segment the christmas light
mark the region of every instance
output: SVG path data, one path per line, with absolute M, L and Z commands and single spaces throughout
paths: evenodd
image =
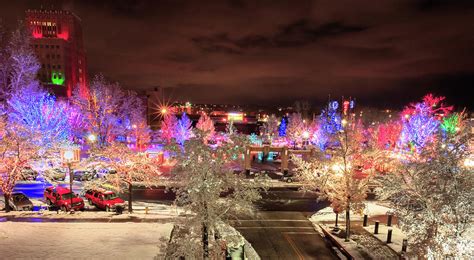
M 282 137 L 286 136 L 287 121 L 285 117 L 282 117 L 281 122 L 279 126 L 278 133 L 279 131 L 279 136 Z

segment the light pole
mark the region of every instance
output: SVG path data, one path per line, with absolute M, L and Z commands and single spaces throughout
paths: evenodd
M 62 151 L 62 162 L 66 164 L 68 168 L 69 178 L 70 190 L 71 194 L 70 201 L 70 207 L 72 210 L 73 204 L 73 190 L 72 188 L 73 184 L 73 180 L 72 163 L 77 162 L 80 160 L 80 149 L 78 148 L 73 148 L 69 147 L 71 148 L 67 148 Z
M 308 143 L 308 142 L 310 135 L 309 131 L 305 130 L 302 134 L 303 140 L 303 146 L 307 145 Z

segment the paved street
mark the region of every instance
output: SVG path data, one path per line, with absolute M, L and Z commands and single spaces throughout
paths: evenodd
M 259 211 L 254 218 L 244 219 L 239 222 L 233 221 L 234 227 L 240 231 L 256 250 L 262 259 L 337 259 L 331 250 L 326 244 L 322 237 L 315 231 L 311 223 L 307 218 L 307 214 L 300 212 L 276 211 Z

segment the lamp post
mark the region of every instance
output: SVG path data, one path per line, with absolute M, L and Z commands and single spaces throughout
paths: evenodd
M 73 189 L 72 188 L 73 184 L 73 180 L 72 163 L 78 162 L 80 159 L 80 149 L 78 148 L 74 148 L 70 147 L 65 149 L 62 152 L 62 162 L 66 164 L 68 168 L 69 178 L 70 190 L 73 196 Z M 73 204 L 73 197 L 72 195 L 70 198 L 70 207 L 72 210 Z
M 302 134 L 303 140 L 303 146 L 306 145 L 308 145 L 308 142 L 310 135 L 309 131 L 305 130 Z

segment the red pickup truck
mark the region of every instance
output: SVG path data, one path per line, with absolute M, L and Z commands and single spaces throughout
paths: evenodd
M 89 190 L 85 192 L 85 197 L 88 201 L 90 205 L 95 205 L 97 208 L 102 209 L 108 211 L 115 211 L 119 212 L 125 208 L 124 200 L 118 197 L 114 192 L 110 191 L 105 191 Z
M 68 189 L 59 186 L 57 187 L 50 187 L 45 189 L 44 194 L 45 199 L 48 205 L 57 207 L 64 211 L 68 211 L 72 209 L 77 210 L 84 210 L 84 203 L 83 199 L 79 197 Z M 71 203 L 71 197 L 72 199 L 72 206 Z

